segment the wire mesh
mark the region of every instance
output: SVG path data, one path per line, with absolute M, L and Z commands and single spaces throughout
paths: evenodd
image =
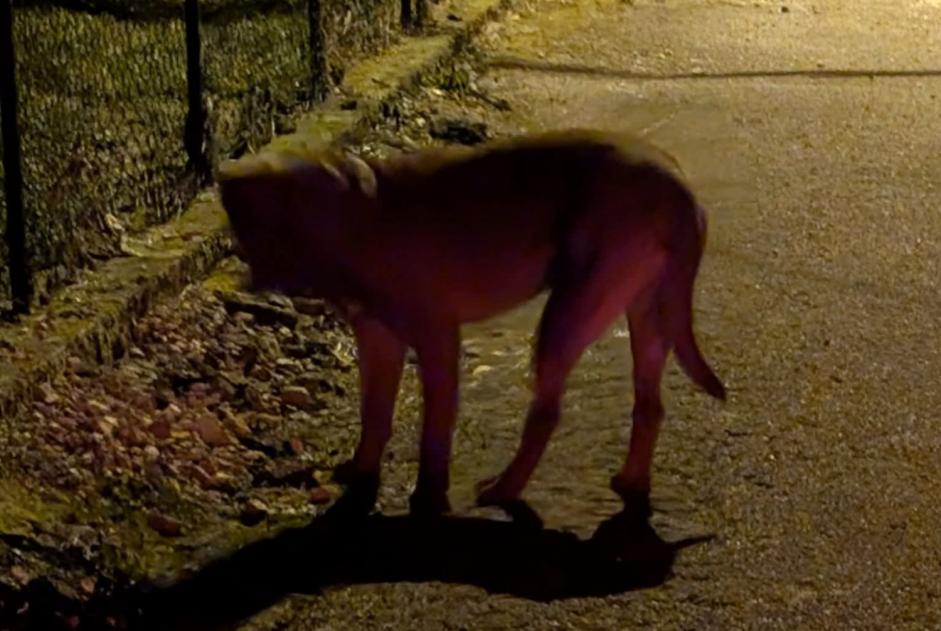
M 120 254 L 123 234 L 170 219 L 185 208 L 201 186 L 184 142 L 189 104 L 187 97 L 187 35 L 183 0 L 14 0 L 14 32 L 28 249 L 36 293 L 40 299 L 91 263 Z M 291 113 L 323 96 L 353 60 L 385 47 L 397 36 L 400 0 L 199 0 L 202 90 L 201 101 L 206 117 L 202 143 L 195 143 L 210 165 L 220 158 L 238 156 L 291 129 Z M 0 301 L 9 296 L 7 244 L 0 239 Z M 0 194 L 0 221 L 6 207 Z
M 269 141 L 274 134 L 291 130 L 289 116 L 298 105 L 312 101 L 324 78 L 312 76 L 309 9 L 307 0 L 282 0 L 267 2 L 240 3 L 204 0 L 202 4 L 202 29 L 206 101 L 213 138 L 215 158 L 237 156 Z
M 9 252 L 6 238 L 0 240 L 0 312 L 11 310 L 12 298 L 10 287 Z M 2 184 L 5 178 L 3 163 L 4 148 L 0 142 L 0 230 L 5 229 L 7 218 L 7 205 L 5 188 Z
M 400 31 L 399 17 L 400 5 L 399 0 L 330 0 L 323 3 L 323 21 L 326 38 L 325 46 L 327 58 L 327 70 L 331 83 L 336 84 L 342 81 L 345 71 L 352 62 L 374 53 L 391 44 Z
M 153 3 L 154 13 L 146 13 L 141 5 L 133 13 L 79 10 L 56 6 L 20 6 L 15 13 L 14 34 L 17 56 L 28 246 L 40 296 L 44 289 L 67 279 L 72 270 L 118 253 L 122 231 L 167 219 L 184 207 L 195 192 L 193 177 L 187 177 L 185 156 L 181 143 L 186 112 L 185 44 L 181 2 Z

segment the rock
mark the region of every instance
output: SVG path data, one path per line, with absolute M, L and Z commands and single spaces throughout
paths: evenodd
M 313 372 L 309 372 L 298 377 L 296 381 L 297 385 L 304 387 L 310 393 L 319 393 L 331 391 L 333 389 L 328 380 L 324 377 L 323 373 Z
M 160 440 L 165 440 L 170 438 L 171 434 L 171 429 L 169 421 L 164 418 L 159 418 L 150 424 L 147 429 L 153 436 Z
M 146 463 L 143 469 L 145 476 L 155 481 L 163 479 L 164 472 L 159 462 L 155 461 L 154 462 Z
M 226 430 L 230 432 L 238 438 L 242 438 L 252 435 L 252 430 L 242 417 L 228 409 L 223 409 L 222 414 L 222 422 Z
M 200 485 L 204 488 L 210 489 L 215 487 L 217 483 L 215 476 L 212 472 L 206 470 L 203 466 L 195 465 L 192 470 L 195 478 Z
M 245 395 L 246 401 L 252 410 L 259 412 L 266 412 L 270 414 L 278 411 L 278 403 L 272 399 L 270 392 L 267 391 L 267 385 L 261 382 L 251 382 L 247 385 Z
M 298 438 L 291 438 L 288 442 L 292 452 L 296 455 L 300 455 L 304 453 L 304 444 L 302 440 Z
M 242 367 L 243 374 L 249 373 L 258 360 L 260 353 L 257 347 L 253 346 L 244 346 L 237 355 L 237 361 Z
M 329 311 L 325 301 L 307 298 L 296 297 L 292 299 L 294 308 L 300 313 L 310 316 L 315 317 L 323 315 Z
M 290 311 L 294 310 L 293 304 L 291 298 L 283 294 L 271 291 L 262 293 L 261 298 L 266 302 L 284 309 Z
M 137 427 L 128 427 L 123 439 L 128 446 L 133 447 L 146 447 L 150 442 L 146 433 Z
M 110 408 L 105 404 L 99 401 L 93 399 L 87 400 L 87 406 L 90 411 L 94 413 L 101 414 L 105 414 L 109 412 Z
M 249 378 L 265 382 L 270 381 L 273 375 L 271 370 L 263 364 L 256 364 L 248 374 Z
M 491 366 L 482 364 L 475 367 L 472 373 L 472 377 L 476 377 L 481 375 L 494 369 Z
M 113 435 L 116 424 L 117 426 L 117 421 L 113 417 L 107 416 L 98 421 L 98 429 L 104 436 L 109 437 Z
M 15 565 L 10 570 L 10 574 L 15 581 L 22 586 L 24 586 L 28 584 L 32 578 L 31 574 L 26 569 L 19 565 Z
M 197 434 L 204 443 L 212 447 L 222 447 L 231 444 L 231 441 L 226 433 L 222 423 L 214 416 L 207 414 L 203 414 L 196 419 L 194 423 L 194 427 Z
M 160 457 L 160 449 L 153 445 L 149 445 L 144 448 L 144 455 L 146 462 L 156 462 Z
M 258 486 L 279 487 L 291 487 L 305 489 L 318 485 L 315 475 L 316 471 L 313 467 L 289 462 L 285 463 L 275 462 L 256 473 L 253 478 L 253 483 Z
M 257 413 L 250 416 L 248 424 L 253 431 L 261 433 L 276 428 L 282 424 L 282 417 L 274 414 L 264 413 Z
M 153 414 L 155 411 L 155 398 L 153 394 L 143 391 L 139 391 L 129 397 L 129 404 L 133 407 L 142 412 L 148 414 Z
M 53 405 L 61 400 L 60 396 L 56 393 L 51 384 L 47 383 L 42 383 L 39 387 L 40 394 L 44 403 L 48 405 Z
M 153 512 L 148 515 L 147 522 L 150 527 L 162 536 L 169 537 L 177 537 L 182 535 L 182 525 L 180 521 L 160 513 Z
M 162 385 L 158 387 L 155 387 L 153 398 L 155 408 L 160 409 L 164 409 L 173 404 L 175 396 L 172 390 L 169 386 L 163 387 Z
M 84 361 L 77 357 L 72 356 L 67 361 L 67 369 L 78 377 L 85 377 L 85 378 L 97 376 L 99 372 L 98 367 L 90 363 Z
M 215 378 L 215 387 L 223 401 L 230 401 L 234 399 L 238 396 L 240 388 L 244 388 L 245 384 L 245 378 L 241 375 L 235 372 L 222 372 Z
M 310 490 L 308 497 L 311 504 L 320 505 L 330 502 L 333 498 L 329 490 L 323 487 L 317 487 Z
M 253 526 L 258 524 L 268 516 L 269 509 L 265 503 L 257 499 L 250 499 L 244 505 L 240 514 L 240 520 L 243 525 L 249 526 Z
M 292 329 L 296 326 L 299 314 L 281 305 L 272 304 L 271 300 L 265 301 L 259 300 L 251 296 L 230 294 L 224 300 L 224 306 L 230 314 L 241 312 L 252 314 L 258 323 L 264 325 L 282 325 Z
M 210 388 L 209 384 L 204 382 L 196 382 L 190 385 L 188 394 L 194 397 L 199 398 L 205 398 L 209 394 Z
M 301 409 L 307 409 L 313 406 L 314 401 L 307 389 L 301 386 L 286 386 L 281 393 L 281 399 L 282 403 Z
M 80 588 L 84 594 L 90 596 L 94 594 L 96 586 L 96 578 L 91 576 L 86 576 L 80 580 L 79 584 Z
M 277 339 L 272 335 L 259 335 L 257 339 L 257 345 L 262 357 L 272 360 L 282 356 L 283 354 Z
M 270 458 L 278 458 L 287 455 L 283 441 L 272 437 L 256 437 L 253 435 L 241 439 L 240 442 L 246 448 Z
M 299 363 L 295 360 L 287 357 L 280 357 L 275 361 L 276 368 L 283 372 L 289 372 L 295 370 L 299 367 Z
M 169 403 L 163 412 L 168 420 L 178 418 L 182 413 L 182 409 L 175 403 Z
M 286 356 L 295 359 L 304 359 L 307 355 L 306 345 L 297 343 L 283 344 L 282 349 Z
M 239 486 L 238 480 L 233 476 L 223 472 L 219 472 L 214 475 L 212 485 L 210 488 L 225 493 L 234 493 L 238 490 Z
M 488 136 L 486 123 L 475 122 L 453 119 L 435 120 L 431 125 L 429 133 L 433 138 L 463 145 L 474 145 L 479 144 L 487 140 Z

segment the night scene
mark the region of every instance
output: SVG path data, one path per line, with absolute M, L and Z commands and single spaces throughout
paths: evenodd
M 532 631 L 938 630 L 941 623 L 941 0 L 0 0 L 0 631 Z

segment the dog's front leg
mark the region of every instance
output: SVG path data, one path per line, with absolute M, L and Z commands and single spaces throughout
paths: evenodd
M 362 312 L 347 315 L 357 343 L 361 405 L 361 436 L 353 458 L 339 466 L 333 474 L 336 480 L 364 493 L 375 495 L 378 491 L 382 453 L 390 437 L 395 403 L 400 385 L 406 347 L 404 343 L 383 324 Z
M 417 515 L 435 515 L 448 512 L 451 508 L 447 496 L 449 485 L 449 465 L 453 432 L 458 408 L 458 362 L 460 346 L 459 326 L 454 323 L 425 328 L 415 346 L 423 389 L 424 416 L 420 449 L 420 462 L 417 483 L 410 500 L 411 513 Z

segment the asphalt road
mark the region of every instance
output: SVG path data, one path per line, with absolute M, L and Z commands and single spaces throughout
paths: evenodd
M 665 386 L 667 417 L 655 459 L 654 532 L 630 532 L 611 520 L 592 542 L 586 541 L 619 507 L 606 482 L 626 453 L 631 401 L 628 343 L 621 325 L 590 350 L 572 378 L 562 425 L 525 495 L 549 531 L 528 534 L 490 514 L 471 509 L 473 483 L 500 470 L 515 449 L 526 404 L 529 337 L 541 303 L 465 332 L 470 350 L 453 471 L 452 499 L 459 516 L 438 532 L 410 530 L 406 521 L 375 521 L 349 549 L 350 565 L 340 578 L 320 581 L 320 593 L 287 598 L 248 621 L 243 629 L 941 629 L 941 380 L 941 188 L 941 0 L 803 0 L 795 2 L 692 0 L 544 0 L 489 33 L 485 49 L 492 64 L 483 85 L 513 105 L 513 115 L 494 115 L 493 127 L 506 131 L 576 126 L 635 130 L 676 154 L 711 215 L 709 244 L 698 286 L 697 327 L 704 351 L 732 391 L 724 406 L 697 392 L 671 363 Z M 387 463 L 381 507 L 389 515 L 402 514 L 415 472 L 415 381 L 407 381 L 403 409 Z M 671 543 L 687 542 L 669 568 Z M 318 558 L 295 559 L 316 569 Z

